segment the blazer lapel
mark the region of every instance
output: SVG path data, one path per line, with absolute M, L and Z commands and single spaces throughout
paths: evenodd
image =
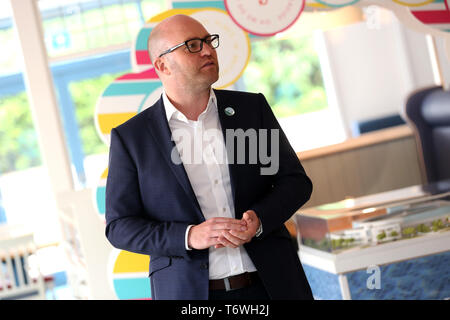
M 225 95 L 222 91 L 213 89 L 216 96 L 219 119 L 221 125 L 225 143 L 227 143 L 226 136 L 226 129 L 238 129 L 238 121 L 235 120 L 239 117 L 236 113 L 232 115 L 225 112 L 225 108 L 233 108 L 235 111 L 237 106 L 233 104 L 228 97 L 228 95 Z M 234 205 L 236 207 L 235 187 L 237 183 L 238 176 L 235 168 L 234 160 L 236 159 L 236 155 L 230 155 L 230 151 L 235 151 L 233 150 L 229 150 L 230 146 L 226 146 L 228 159 L 228 164 L 232 194 Z
M 168 165 L 187 195 L 191 200 L 197 210 L 196 210 L 202 220 L 205 220 L 199 204 L 191 185 L 183 164 L 178 161 L 177 162 L 181 164 L 175 164 L 172 160 L 171 156 L 173 151 L 175 157 L 179 157 L 178 151 L 174 142 L 171 138 L 171 131 L 168 124 L 162 99 L 161 97 L 151 109 L 150 107 L 148 117 L 149 123 L 148 127 L 150 132 L 154 138 L 164 158 Z

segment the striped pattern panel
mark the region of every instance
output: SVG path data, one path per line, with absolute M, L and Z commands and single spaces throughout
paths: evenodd
M 112 284 L 115 292 L 118 299 L 123 300 L 128 300 L 132 299 L 136 300 L 151 299 L 151 293 L 150 280 L 148 276 L 148 271 L 150 258 L 146 255 L 137 254 L 123 250 L 114 250 L 112 253 L 112 261 L 113 265 L 112 272 Z
M 95 119 L 98 133 L 104 142 L 109 145 L 109 138 L 111 129 L 123 123 L 135 115 L 153 104 L 159 98 L 162 91 L 162 85 L 153 68 L 139 73 L 133 73 L 127 74 L 118 78 L 106 88 L 99 100 L 98 98 L 95 115 Z
M 433 28 L 446 32 L 450 32 L 450 17 L 449 0 L 436 0 L 431 2 L 424 5 L 418 6 L 410 7 L 410 10 L 414 17 L 423 23 Z
M 305 5 L 305 11 L 314 11 L 327 10 L 331 10 L 355 4 L 361 0 L 331 0 L 325 1 L 327 0 L 306 0 Z
M 107 167 L 103 172 L 97 184 L 97 186 L 94 191 L 95 193 L 94 197 L 95 201 L 95 206 L 98 212 L 102 218 L 104 218 L 105 212 L 105 203 L 106 187 L 106 183 L 108 171 Z
M 203 0 L 192 1 L 193 0 L 175 0 L 171 2 L 174 9 L 194 9 L 207 8 L 207 7 L 220 9 L 225 10 L 224 0 L 215 1 Z

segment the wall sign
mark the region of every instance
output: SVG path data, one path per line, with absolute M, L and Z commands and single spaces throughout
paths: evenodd
M 304 8 L 305 4 L 305 0 L 225 0 L 225 6 L 230 16 L 236 24 L 244 30 L 252 34 L 260 36 L 272 36 L 287 29 L 296 22 Z

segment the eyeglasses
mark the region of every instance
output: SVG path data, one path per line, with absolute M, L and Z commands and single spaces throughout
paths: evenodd
M 184 45 L 186 46 L 189 51 L 189 52 L 194 53 L 200 52 L 203 48 L 203 43 L 205 43 L 209 45 L 212 49 L 216 49 L 219 45 L 219 35 L 217 34 L 212 34 L 214 35 L 209 35 L 202 39 L 198 38 L 190 39 L 171 48 L 165 51 L 158 56 L 161 57 L 166 54 L 170 53 L 180 47 Z

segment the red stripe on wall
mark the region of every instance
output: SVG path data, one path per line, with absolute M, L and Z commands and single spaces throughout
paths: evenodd
M 148 52 L 149 51 L 143 50 L 136 50 L 136 61 L 138 65 L 145 64 L 151 64 L 150 58 Z
M 142 79 L 159 79 L 154 68 L 152 66 L 151 68 L 140 73 L 133 73 L 127 74 L 118 78 L 118 80 L 123 80 Z
M 446 10 L 435 10 L 433 11 L 412 11 L 413 14 L 417 19 L 426 24 L 441 23 L 450 23 L 450 11 Z

